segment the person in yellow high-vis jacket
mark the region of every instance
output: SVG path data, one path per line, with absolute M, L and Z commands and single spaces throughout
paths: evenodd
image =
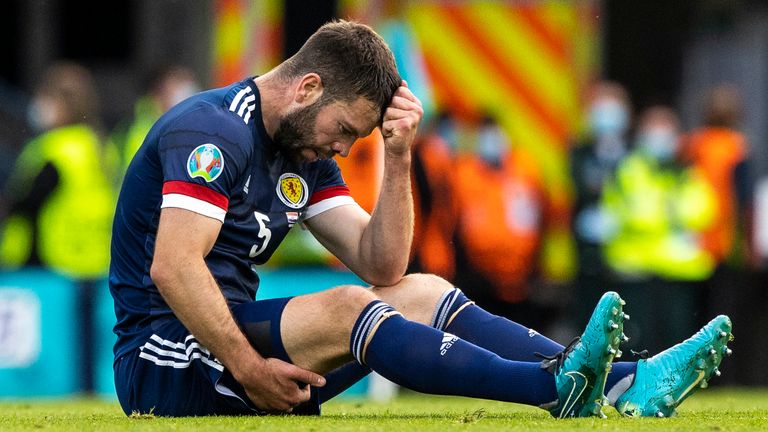
M 697 167 L 684 164 L 679 157 L 680 129 L 676 114 L 669 108 L 656 106 L 648 109 L 639 122 L 636 149 L 620 162 L 614 179 L 606 184 L 601 203 L 613 226 L 604 246 L 605 260 L 618 281 L 617 288 L 624 296 L 632 298 L 639 313 L 654 314 L 659 319 L 647 323 L 648 327 L 635 330 L 654 336 L 654 342 L 659 348 L 695 328 L 704 302 L 704 294 L 701 284 L 711 276 L 716 266 L 715 260 L 702 241 L 702 234 L 716 221 L 717 209 L 715 192 Z
M 696 167 L 683 165 L 678 162 L 677 155 L 679 132 L 674 114 L 665 108 L 655 107 L 646 112 L 640 127 L 637 149 L 620 163 L 614 180 L 609 182 L 603 196 L 603 204 L 617 227 L 605 248 L 605 256 L 611 268 L 618 273 L 636 276 L 657 276 L 669 279 L 698 281 L 708 278 L 714 269 L 713 258 L 700 239 L 702 233 L 714 222 L 717 210 L 715 192 Z
M 92 280 L 105 276 L 108 270 L 111 223 L 115 202 L 115 194 L 109 176 L 114 170 L 115 155 L 104 148 L 94 126 L 97 106 L 96 95 L 89 72 L 80 66 L 63 62 L 50 68 L 36 90 L 30 111 L 30 122 L 41 133 L 25 146 L 16 162 L 3 194 L 7 214 L 1 224 L 0 239 L 0 268 L 11 269 L 31 265 L 42 266 L 76 279 Z
M 120 123 L 111 134 L 109 140 L 119 153 L 123 171 L 124 171 L 141 145 L 152 126 L 161 115 L 177 104 L 201 90 L 193 70 L 180 65 L 166 65 L 155 69 L 149 74 L 145 86 L 146 92 L 135 102 L 133 116 Z

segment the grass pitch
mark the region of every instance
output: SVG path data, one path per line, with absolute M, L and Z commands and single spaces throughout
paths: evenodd
M 481 431 L 499 430 L 510 431 L 577 431 L 590 430 L 631 432 L 636 431 L 727 431 L 768 430 L 768 389 L 709 389 L 693 396 L 683 404 L 677 417 L 664 419 L 629 419 L 619 417 L 613 408 L 605 407 L 609 418 L 604 420 L 594 418 L 563 420 L 552 419 L 545 411 L 534 408 L 483 400 L 430 396 L 408 393 L 389 403 L 348 400 L 333 401 L 325 405 L 322 417 L 273 416 L 269 417 L 233 417 L 163 418 L 145 415 L 132 418 L 125 417 L 116 402 L 90 399 L 43 401 L 0 401 L 0 431 L 147 431 L 271 431 L 275 430 L 300 431 L 398 431 L 405 430 L 428 431 L 460 430 Z

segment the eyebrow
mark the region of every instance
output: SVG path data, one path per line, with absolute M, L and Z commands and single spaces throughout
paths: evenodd
M 344 127 L 351 132 L 357 137 L 362 137 L 361 133 L 353 126 L 348 122 L 344 120 L 340 121 Z

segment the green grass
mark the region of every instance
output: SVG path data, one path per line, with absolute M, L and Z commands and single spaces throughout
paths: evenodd
M 611 407 L 605 408 L 609 418 L 605 420 L 590 418 L 586 419 L 558 420 L 550 418 L 546 412 L 538 409 L 490 401 L 408 394 L 386 404 L 349 400 L 333 401 L 325 405 L 322 417 L 273 416 L 258 417 L 161 418 L 147 415 L 130 418 L 125 417 L 115 402 L 87 399 L 44 401 L 0 401 L 0 431 L 146 431 L 270 431 L 274 430 L 303 431 L 396 431 L 407 430 L 430 431 L 458 430 L 479 431 L 495 430 L 514 431 L 531 430 L 540 431 L 577 431 L 590 430 L 631 432 L 652 430 L 665 431 L 719 431 L 768 430 L 768 389 L 712 389 L 695 394 L 682 406 L 678 417 L 665 419 L 621 419 Z

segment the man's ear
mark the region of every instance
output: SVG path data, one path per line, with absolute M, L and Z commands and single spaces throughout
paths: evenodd
M 300 105 L 305 106 L 311 105 L 317 101 L 322 95 L 324 89 L 322 81 L 319 75 L 315 73 L 309 73 L 301 77 L 295 89 L 294 101 Z

